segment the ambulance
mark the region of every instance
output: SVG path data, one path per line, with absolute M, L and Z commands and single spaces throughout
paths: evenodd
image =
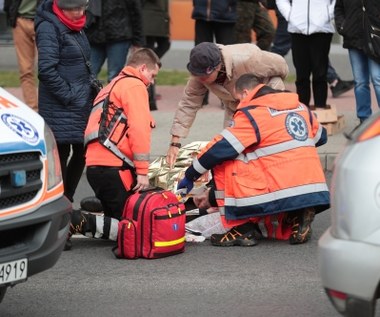
M 58 260 L 63 250 L 69 229 L 72 206 L 69 200 L 65 198 L 58 152 L 54 137 L 49 127 L 39 115 L 15 97 L 0 87 L 0 303 L 3 299 L 7 288 L 26 281 L 29 277 L 52 267 Z

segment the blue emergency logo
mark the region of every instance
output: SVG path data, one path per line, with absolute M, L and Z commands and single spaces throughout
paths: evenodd
M 293 139 L 300 141 L 305 141 L 308 137 L 308 130 L 306 122 L 304 118 L 300 115 L 296 113 L 292 112 L 287 115 L 285 121 L 287 132 L 291 135 Z
M 11 114 L 4 114 L 0 117 L 5 124 L 5 125 L 19 136 L 26 142 L 32 145 L 38 144 L 39 136 L 38 132 L 34 126 L 24 119 L 15 115 Z
M 179 227 L 177 223 L 175 223 L 172 225 L 173 231 L 178 231 L 179 229 Z

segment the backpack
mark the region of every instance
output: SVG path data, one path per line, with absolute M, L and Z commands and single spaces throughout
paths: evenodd
M 170 191 L 159 188 L 154 188 L 136 193 L 135 193 L 128 198 L 126 202 L 121 220 L 118 225 L 118 243 L 114 251 L 115 257 L 130 259 L 142 258 L 155 259 L 177 254 L 184 252 L 185 248 L 185 227 L 186 217 L 184 204 L 179 202 L 175 194 Z

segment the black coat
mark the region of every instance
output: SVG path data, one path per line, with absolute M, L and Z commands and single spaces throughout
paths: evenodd
M 101 2 L 101 9 L 100 16 L 96 16 L 90 12 L 88 12 L 89 17 L 87 26 L 85 30 L 88 39 L 91 44 L 103 44 L 113 42 L 131 40 L 133 45 L 140 46 L 144 46 L 145 42 L 143 31 L 143 20 L 142 15 L 141 0 L 97 0 Z
M 85 130 L 92 106 L 92 94 L 90 84 L 90 73 L 86 66 L 84 57 L 78 45 L 74 39 L 79 43 L 88 60 L 90 57 L 90 47 L 86 37 L 83 31 L 78 32 L 71 30 L 63 24 L 53 12 L 52 7 L 53 0 L 47 0 L 38 8 L 35 23 L 38 54 L 39 102 L 38 106 L 40 114 L 45 120 L 52 130 L 58 143 L 83 143 Z
M 18 10 L 22 1 L 23 0 L 5 0 L 4 3 L 4 12 L 6 13 L 6 17 L 7 23 L 8 25 L 14 28 L 16 26 L 16 22 L 18 14 Z M 37 5 L 43 1 L 41 0 L 37 0 Z
M 336 28 L 338 33 L 343 36 L 343 47 L 348 49 L 353 48 L 363 50 L 364 44 L 363 14 L 362 11 L 362 0 L 337 0 L 335 6 L 334 12 Z
M 200 20 L 216 22 L 231 23 L 235 23 L 237 19 L 236 6 L 238 0 L 193 0 L 193 6 L 192 19 L 196 20 Z

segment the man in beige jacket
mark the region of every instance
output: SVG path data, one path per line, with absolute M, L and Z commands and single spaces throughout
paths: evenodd
M 283 80 L 288 74 L 288 66 L 284 58 L 277 54 L 263 51 L 254 44 L 245 44 L 223 45 L 207 42 L 202 42 L 194 47 L 191 51 L 190 58 L 187 68 L 192 75 L 186 85 L 183 96 L 178 105 L 170 132 L 172 136 L 166 159 L 171 168 L 176 160 L 180 146 L 180 138 L 186 138 L 193 123 L 197 112 L 202 106 L 202 101 L 208 89 L 217 96 L 223 102 L 225 110 L 224 127 L 228 126 L 234 112 L 238 104 L 238 100 L 233 95 L 234 88 L 236 80 L 243 74 L 248 73 L 252 73 L 262 82 L 275 89 L 284 90 L 285 88 Z

